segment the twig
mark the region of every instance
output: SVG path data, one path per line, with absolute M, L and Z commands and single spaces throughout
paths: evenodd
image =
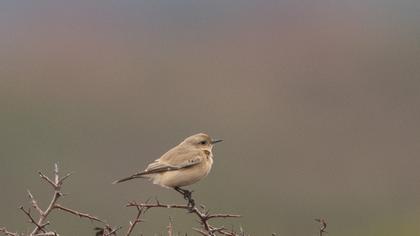
M 203 230 L 201 229 L 196 228 L 192 228 L 193 230 L 199 233 L 204 236 L 209 236 L 209 234 Z
M 32 194 L 28 189 L 28 193 L 32 203 L 32 206 L 37 210 L 39 214 L 39 218 L 37 223 L 37 227 L 34 229 L 30 235 L 39 235 L 39 231 L 46 232 L 39 227 L 41 226 L 45 227 L 45 223 L 44 223 L 48 216 L 54 209 L 58 209 L 80 217 L 81 218 L 86 218 L 95 221 L 100 222 L 106 225 L 105 221 L 102 220 L 97 217 L 68 208 L 61 205 L 57 203 L 59 198 L 64 195 L 61 191 L 62 186 L 65 180 L 71 176 L 73 172 L 67 174 L 60 178 L 58 164 L 54 164 L 54 181 L 52 180 L 41 172 L 38 172 L 41 178 L 45 180 L 49 184 L 51 185 L 54 191 L 53 197 L 48 206 L 46 210 L 44 211 L 40 208 Z
M 133 205 L 135 206 L 137 210 L 137 214 L 134 220 L 129 222 L 129 227 L 127 231 L 126 236 L 129 236 L 132 232 L 133 231 L 135 226 L 139 223 L 143 221 L 141 218 L 142 213 L 144 212 L 144 208 L 143 208 L 138 205 Z M 134 204 L 136 204 L 135 202 Z
M 50 178 L 39 171 L 38 173 L 41 178 L 52 187 L 54 191 L 53 196 L 49 203 L 47 208 L 44 210 L 40 207 L 32 193 L 28 190 L 28 195 L 30 199 L 32 207 L 36 210 L 39 215 L 38 220 L 35 220 L 32 216 L 29 210 L 27 211 L 22 207 L 20 208 L 29 218 L 31 222 L 36 226 L 28 236 L 54 236 L 59 235 L 52 231 L 46 232 L 45 227 L 50 223 L 45 221 L 49 215 L 54 209 L 61 210 L 68 213 L 78 216 L 81 218 L 85 218 L 102 223 L 111 231 L 115 232 L 117 230 L 112 230 L 110 226 L 106 224 L 104 220 L 99 219 L 98 217 L 94 216 L 71 209 L 58 204 L 59 198 L 64 195 L 61 191 L 62 186 L 65 180 L 70 177 L 74 173 L 69 173 L 60 178 L 59 173 L 59 169 L 57 164 L 54 164 L 54 174 L 53 178 Z M 112 232 L 106 235 L 112 235 Z
M 17 233 L 13 233 L 9 231 L 4 227 L 0 227 L 0 233 L 2 233 L 7 236 L 18 236 L 18 235 Z
M 62 183 L 59 182 L 59 177 L 58 166 L 56 163 L 54 166 L 54 181 L 53 181 L 48 177 L 41 172 L 38 172 L 41 178 L 43 179 L 53 187 L 54 191 L 53 197 L 48 206 L 46 210 L 40 212 L 40 216 L 38 220 L 38 225 L 42 225 L 50 213 L 54 208 L 55 205 L 58 200 L 62 195 L 61 190 Z M 32 232 L 30 235 L 35 235 L 39 233 L 39 229 L 37 226 Z
M 32 216 L 30 210 L 29 208 L 29 210 L 25 210 L 23 206 L 22 205 L 19 209 L 25 213 L 28 217 L 31 223 L 35 225 L 36 226 L 36 230 L 39 231 L 39 230 L 43 232 L 43 233 L 47 233 L 46 232 L 44 228 L 49 224 L 48 222 L 41 225 L 42 224 L 40 224 L 36 221 L 35 220 Z
M 173 226 L 171 217 L 169 217 L 169 223 L 167 227 L 168 231 L 168 236 L 173 236 Z
M 210 214 L 208 215 L 207 216 L 208 219 L 217 218 L 237 218 L 242 216 L 235 214 Z
M 203 226 L 203 229 L 193 229 L 202 234 L 210 236 L 214 236 L 216 232 L 225 235 L 231 236 L 236 234 L 232 232 L 228 231 L 223 228 L 218 228 L 213 226 L 209 224 L 209 220 L 215 218 L 235 218 L 240 217 L 240 215 L 230 214 L 210 214 L 204 210 L 203 212 L 196 207 L 192 208 L 189 204 L 185 205 L 171 204 L 163 204 L 158 201 L 155 203 L 150 204 L 146 203 L 142 203 L 138 204 L 134 202 L 131 202 L 126 205 L 128 207 L 136 207 L 142 209 L 146 211 L 152 208 L 169 208 L 184 209 L 191 213 L 194 213 L 199 219 L 200 224 Z
M 58 209 L 69 213 L 80 217 L 81 218 L 86 218 L 91 220 L 94 221 L 100 222 L 106 224 L 105 222 L 97 217 L 89 215 L 90 214 L 80 212 L 60 205 L 61 204 L 55 204 L 54 207 L 56 209 Z
M 39 171 L 38 173 L 42 179 L 44 179 L 46 181 L 54 188 L 56 187 L 55 183 L 51 180 L 48 178 L 50 177 L 48 177 L 41 172 Z
M 67 174 L 61 178 L 58 182 L 61 186 L 65 180 L 69 177 L 75 173 L 73 172 L 71 172 Z
M 37 202 L 34 197 L 30 191 L 31 190 L 27 190 L 28 195 L 31 201 L 32 207 L 38 211 L 39 215 L 40 215 L 44 214 L 42 210 L 39 206 Z
M 49 232 L 41 233 L 34 235 L 37 236 L 58 236 L 60 235 L 55 232 L 51 232 L 53 231 Z

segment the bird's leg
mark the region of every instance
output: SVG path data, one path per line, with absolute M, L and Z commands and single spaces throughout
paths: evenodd
M 182 194 L 184 198 L 184 199 L 188 201 L 188 207 L 190 207 L 191 211 L 195 206 L 195 202 L 193 198 L 192 197 L 192 191 L 185 189 L 183 189 L 179 187 L 175 187 L 174 189 L 178 192 Z

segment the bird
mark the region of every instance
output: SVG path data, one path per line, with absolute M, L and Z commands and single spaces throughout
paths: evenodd
M 150 163 L 145 170 L 136 173 L 130 176 L 114 181 L 113 184 L 115 184 L 139 178 L 145 178 L 151 180 L 155 184 L 159 185 L 166 188 L 171 188 L 182 194 L 187 201 L 188 199 L 188 205 L 194 208 L 194 202 L 191 197 L 192 191 L 180 187 L 188 186 L 197 182 L 209 174 L 213 163 L 213 154 L 212 149 L 215 144 L 224 141 L 220 139 L 213 139 L 208 135 L 204 133 L 199 133 L 188 137 L 176 146 L 168 151 L 159 158 Z

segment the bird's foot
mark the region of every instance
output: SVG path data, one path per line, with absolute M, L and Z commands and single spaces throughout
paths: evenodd
M 194 192 L 186 189 L 183 189 L 179 187 L 175 187 L 174 189 L 178 192 L 182 194 L 185 200 L 188 201 L 187 206 L 191 209 L 188 211 L 192 212 L 195 206 L 195 202 L 193 198 L 192 197 L 192 192 Z

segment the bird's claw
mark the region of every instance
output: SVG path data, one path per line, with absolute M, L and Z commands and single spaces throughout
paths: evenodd
M 177 187 L 175 190 L 182 194 L 184 198 L 187 202 L 187 206 L 189 207 L 189 212 L 193 212 L 193 210 L 195 207 L 195 202 L 192 196 L 193 191 L 188 190 Z

